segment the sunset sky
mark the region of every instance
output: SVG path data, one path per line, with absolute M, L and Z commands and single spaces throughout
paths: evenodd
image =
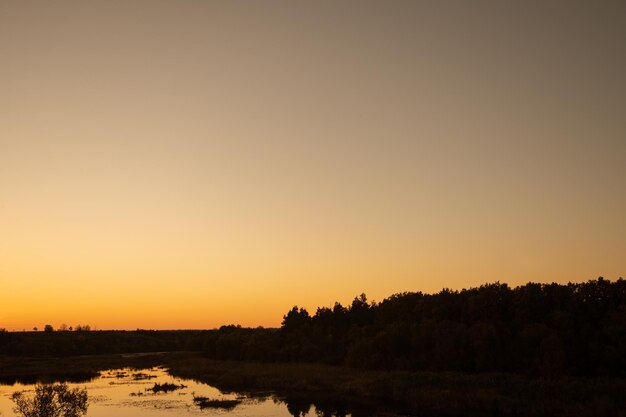
M 414 1 L 44 1 L 0 1 L 0 327 L 18 331 L 36 326 L 87 323 L 100 329 L 135 329 L 210 328 L 234 322 L 246 326 L 279 326 L 283 314 L 294 304 L 310 308 L 348 302 L 361 291 L 377 301 L 397 292 L 453 290 L 499 280 L 514 286 L 530 281 L 563 283 L 624 276 L 626 267 L 626 1 Z

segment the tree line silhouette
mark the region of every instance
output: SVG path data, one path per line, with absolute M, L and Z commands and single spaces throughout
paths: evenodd
M 395 294 L 378 303 L 369 302 L 363 293 L 346 306 L 337 303 L 332 307 L 320 307 L 312 314 L 305 309 L 295 306 L 285 314 L 280 329 L 251 328 L 229 325 L 215 330 L 166 332 L 147 331 L 129 332 L 102 332 L 0 333 L 0 353 L 16 353 L 58 354 L 57 346 L 65 344 L 63 352 L 73 354 L 151 351 L 200 350 L 207 356 L 218 359 L 257 361 L 291 361 L 320 362 L 369 369 L 481 372 L 508 372 L 553 377 L 565 375 L 590 376 L 626 376 L 626 282 L 621 278 L 612 282 L 601 277 L 584 283 L 554 284 L 530 283 L 514 288 L 502 283 L 494 283 L 459 291 L 445 289 L 435 294 L 413 293 Z M 36 350 L 27 338 L 34 336 L 56 338 L 42 344 L 40 338 Z
M 91 331 L 91 326 L 87 324 L 88 325 L 83 325 L 79 324 L 74 327 L 65 325 L 64 323 L 60 325 L 56 331 Z M 50 324 L 46 324 L 44 327 L 44 331 L 47 332 L 51 332 L 55 331 L 54 327 Z M 37 327 L 34 327 L 33 330 L 37 332 Z
M 245 329 L 229 326 L 207 336 L 203 348 L 209 355 L 219 358 L 253 360 L 279 360 L 323 362 L 364 368 L 439 371 L 527 373 L 549 377 L 565 375 L 601 375 L 626 376 L 626 282 L 622 278 L 614 282 L 601 278 L 584 283 L 563 285 L 530 283 L 514 288 L 500 282 L 458 291 L 445 289 L 436 294 L 410 293 L 395 294 L 379 303 L 370 303 L 364 294 L 355 298 L 349 306 L 321 307 L 312 315 L 305 309 L 294 306 L 284 317 L 280 331 Z

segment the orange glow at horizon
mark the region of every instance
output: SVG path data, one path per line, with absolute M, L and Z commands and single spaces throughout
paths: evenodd
M 529 282 L 579 282 L 603 276 L 612 280 L 624 275 L 626 246 L 626 139 L 623 111 L 626 105 L 625 4 L 558 5 L 501 5 L 488 1 L 446 5 L 436 1 L 397 3 L 355 1 L 300 4 L 280 0 L 272 6 L 246 2 L 180 2 L 0 2 L 0 270 L 0 328 L 15 330 L 85 324 L 100 329 L 171 329 L 214 328 L 224 324 L 275 327 L 292 305 L 314 308 L 349 302 L 360 292 L 377 301 L 398 292 L 458 289 L 499 281 L 514 286 Z

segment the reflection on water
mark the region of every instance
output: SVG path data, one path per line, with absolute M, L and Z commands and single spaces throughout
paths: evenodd
M 302 417 L 325 416 L 344 416 L 349 415 L 346 409 L 340 405 L 331 403 L 324 406 L 315 406 L 309 401 L 298 398 L 280 398 L 269 394 L 254 396 L 221 392 L 216 388 L 200 382 L 172 377 L 162 368 L 158 367 L 144 370 L 120 369 L 105 371 L 97 377 L 82 383 L 67 383 L 68 389 L 86 388 L 89 399 L 88 417 L 109 417 L 113 416 L 126 417 L 162 417 L 188 415 L 223 415 L 247 417 L 262 416 L 295 416 Z M 0 385 L 0 416 L 5 417 L 16 416 L 11 397 L 14 392 L 23 392 L 23 398 L 33 397 L 38 386 L 17 383 L 13 385 Z

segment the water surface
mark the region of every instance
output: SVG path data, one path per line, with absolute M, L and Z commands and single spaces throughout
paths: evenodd
M 89 397 L 88 417 L 153 417 L 186 416 L 211 416 L 216 415 L 232 417 L 283 416 L 300 415 L 310 417 L 320 415 L 345 415 L 345 413 L 328 413 L 306 403 L 289 404 L 272 394 L 253 396 L 234 393 L 225 393 L 207 384 L 191 380 L 174 377 L 168 374 L 166 369 L 159 367 L 139 370 L 127 368 L 104 371 L 97 377 L 88 382 L 78 383 L 67 383 L 70 388 L 83 387 L 87 389 Z M 17 383 L 13 385 L 0 385 L 0 417 L 15 417 L 10 396 L 14 391 L 26 391 L 27 396 L 34 395 L 34 385 Z M 200 401 L 201 396 L 205 401 Z

